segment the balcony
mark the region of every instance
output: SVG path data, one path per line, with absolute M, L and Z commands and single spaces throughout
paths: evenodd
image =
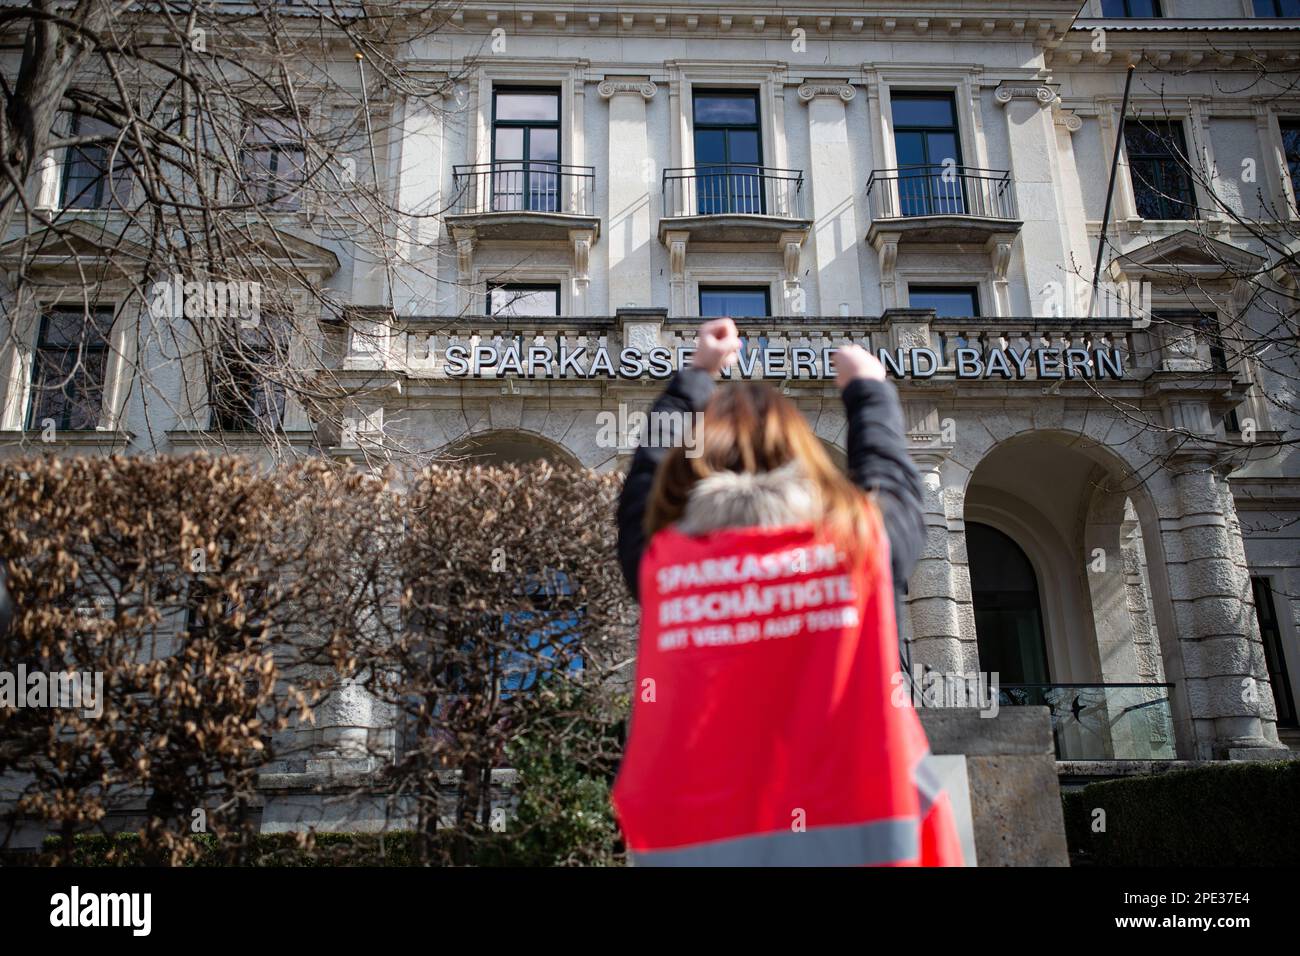
M 779 242 L 783 234 L 795 233 L 806 234 L 812 224 L 803 214 L 803 171 L 750 165 L 718 165 L 665 169 L 662 179 L 663 212 L 659 227 L 659 241 L 667 243 L 669 232 L 686 233 L 693 242 Z
M 1067 684 L 1003 684 L 999 689 L 999 706 L 1047 706 L 1050 712 L 1057 759 L 1063 761 L 1102 760 L 1176 760 L 1174 727 L 1170 704 L 1171 684 L 1106 683 L 1100 684 Z
M 895 234 L 900 241 L 940 243 L 982 243 L 999 234 L 1012 234 L 1020 230 L 1014 187 L 1008 171 L 948 165 L 923 165 L 873 171 L 867 183 L 867 192 L 873 222 L 867 237 L 874 246 L 881 234 Z
M 454 166 L 451 211 L 445 218 L 453 233 L 479 240 L 568 241 L 574 230 L 590 231 L 593 239 L 599 232 L 599 217 L 593 214 L 594 167 L 568 165 L 546 161 L 495 161 L 490 163 Z

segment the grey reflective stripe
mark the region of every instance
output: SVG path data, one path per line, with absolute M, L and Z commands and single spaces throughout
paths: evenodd
M 851 866 L 878 864 L 917 859 L 919 852 L 919 821 L 910 818 L 877 821 L 870 823 L 814 828 L 803 832 L 781 831 L 662 850 L 629 852 L 634 866 Z
M 913 779 L 917 788 L 920 801 L 920 811 L 922 818 L 927 814 L 931 805 L 943 792 L 942 781 L 934 766 L 933 755 L 927 751 L 918 762 L 912 771 Z

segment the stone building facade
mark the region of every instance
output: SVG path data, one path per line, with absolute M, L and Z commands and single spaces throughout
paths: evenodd
M 846 423 L 833 381 L 821 375 L 824 350 L 850 340 L 896 355 L 912 453 L 925 478 L 928 547 L 909 585 L 902 628 L 914 664 L 946 675 L 998 669 L 1014 698 L 1058 707 L 1058 754 L 1066 757 L 1213 759 L 1276 751 L 1293 737 L 1300 686 L 1300 460 L 1291 448 L 1296 368 L 1261 360 L 1229 326 L 1265 331 L 1271 313 L 1250 273 L 1296 291 L 1298 94 L 1256 74 L 1296 76 L 1300 20 L 1272 19 L 1248 0 L 1162 0 L 1161 18 L 1117 17 L 1110 2 L 1057 0 L 914 4 L 838 1 L 717 4 L 465 3 L 446 29 L 400 50 L 409 67 L 446 79 L 443 110 L 385 94 L 390 134 L 377 144 L 379 167 L 409 224 L 393 268 L 378 268 L 349 243 L 315 232 L 309 210 L 285 216 L 283 248 L 310 282 L 348 306 L 348 322 L 321 321 L 318 342 L 340 391 L 342 430 L 322 428 L 289 397 L 277 451 L 358 460 L 395 448 L 422 458 L 554 459 L 604 471 L 626 467 L 632 448 L 601 431 L 609 419 L 648 408 L 667 366 L 618 368 L 625 348 L 675 364 L 703 314 L 737 315 L 753 367 L 796 402 L 834 453 L 843 455 Z M 99 427 L 61 438 L 60 449 L 181 453 L 209 443 L 203 380 L 194 367 L 132 389 L 129 363 L 110 360 Z M 4 355 L 3 427 L 7 454 L 29 450 L 32 323 Z M 1151 296 L 1140 311 L 1100 315 L 1072 294 L 1091 282 L 1116 140 L 1122 142 L 1102 278 Z M 1162 182 L 1161 136 L 1217 174 L 1208 181 Z M 371 713 L 362 699 L 340 699 L 334 723 L 363 728 Z M 991 352 L 1034 360 L 990 375 Z M 1128 65 L 1137 67 L 1127 117 L 1119 115 Z M 1100 375 L 1102 359 L 1117 356 L 1123 375 Z M 172 402 L 151 401 L 150 389 L 173 389 Z M 613 366 L 590 368 L 602 346 Z

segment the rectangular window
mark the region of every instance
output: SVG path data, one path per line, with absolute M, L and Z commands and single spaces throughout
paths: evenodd
M 561 212 L 561 191 L 560 92 L 554 88 L 504 88 L 493 89 L 492 188 L 492 211 Z
M 101 421 L 110 335 L 114 314 L 113 307 L 94 307 L 88 314 L 82 306 L 60 306 L 49 309 L 41 318 L 33 365 L 31 396 L 27 425 L 28 429 L 44 429 L 46 421 L 52 421 L 56 430 L 95 430 Z
M 1138 214 L 1146 219 L 1182 220 L 1195 218 L 1195 198 L 1191 180 L 1187 172 L 1187 152 L 1181 123 L 1131 120 L 1125 123 L 1124 138 Z
M 560 315 L 560 286 L 556 284 L 536 284 L 509 283 L 505 284 L 491 284 L 487 287 L 489 315 L 511 317 L 548 317 Z
M 980 316 L 978 290 L 975 286 L 930 286 L 908 285 L 909 307 L 915 309 L 934 309 L 937 318 L 957 318 L 976 317 Z
M 948 93 L 898 91 L 891 95 L 895 148 L 898 167 L 899 206 L 903 216 L 960 215 L 966 212 L 960 139 L 953 95 Z
M 766 210 L 761 131 L 758 95 L 756 91 L 701 91 L 694 92 L 693 112 L 697 207 L 699 214 L 764 214 Z
M 72 115 L 70 137 L 103 137 L 105 142 L 85 143 L 69 147 L 66 155 L 61 188 L 61 207 L 73 209 L 124 209 L 129 203 L 132 181 L 132 172 L 125 145 L 118 138 L 118 131 L 110 125 L 92 117 Z
M 301 187 L 305 180 L 305 146 L 301 128 L 294 119 L 271 116 L 252 117 L 246 123 L 241 154 L 241 163 L 249 201 L 280 210 L 294 210 L 299 208 Z
M 1284 150 L 1286 164 L 1292 187 L 1293 196 L 1300 208 L 1300 119 L 1283 119 L 1279 123 Z
M 1102 6 L 1103 16 L 1114 18 L 1153 18 L 1162 16 L 1159 0 L 1102 0 Z
M 1300 17 L 1300 0 L 1254 0 L 1254 13 L 1256 17 L 1266 18 Z
M 274 318 L 263 313 L 258 327 L 231 333 L 234 337 L 215 350 L 209 374 L 210 429 L 229 432 L 262 432 L 278 429 L 283 422 L 286 393 L 284 356 L 288 352 L 281 337 L 271 331 L 279 326 Z
M 763 287 L 723 286 L 713 287 L 701 286 L 699 290 L 699 312 L 701 317 L 770 317 L 770 303 L 769 288 Z
M 1297 713 L 1290 683 L 1282 640 L 1281 626 L 1278 618 L 1270 578 L 1262 576 L 1252 576 L 1251 581 L 1257 618 L 1264 648 L 1267 669 L 1274 696 L 1279 726 L 1297 727 Z

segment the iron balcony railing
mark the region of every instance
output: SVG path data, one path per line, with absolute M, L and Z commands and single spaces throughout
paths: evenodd
M 866 185 L 874 221 L 931 216 L 961 216 L 994 220 L 1014 220 L 1018 219 L 1014 191 L 1009 172 L 948 164 L 944 165 L 920 165 L 873 171 Z
M 499 160 L 490 163 L 453 166 L 453 185 L 455 192 L 452 205 L 453 213 L 466 214 L 501 212 L 533 212 L 587 215 L 594 186 L 594 168 L 589 166 L 575 166 L 546 161 Z
M 1111 683 L 1091 684 L 1063 683 L 1059 684 L 1004 684 L 999 687 L 999 706 L 1045 706 L 1049 708 L 1058 760 L 1171 760 L 1176 758 L 1174 729 L 1170 700 L 1171 684 L 1145 683 Z
M 783 218 L 802 218 L 802 196 L 803 174 L 801 170 L 781 169 L 754 165 L 713 164 L 694 167 L 665 169 L 662 179 L 664 217 L 682 217 L 716 215 L 759 215 Z

